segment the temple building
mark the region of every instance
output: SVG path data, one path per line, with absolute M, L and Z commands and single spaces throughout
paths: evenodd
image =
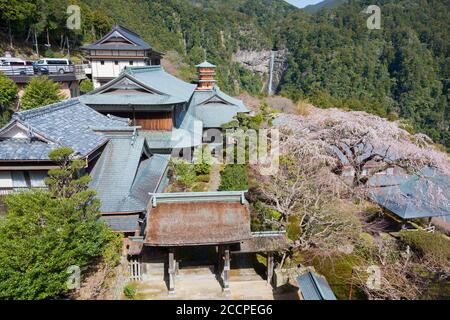
M 79 174 L 89 174 L 92 179 L 90 184 L 101 203 L 99 219 L 103 220 L 115 231 L 124 234 L 128 257 L 139 264 L 129 275 L 143 280 L 149 270 L 162 261 L 162 276 L 167 275 L 168 292 L 174 292 L 177 273 L 191 259 L 181 258 L 196 250 L 214 252 L 214 261 L 209 260 L 224 290 L 228 290 L 230 274 L 230 257 L 248 253 L 263 252 L 267 255 L 267 281 L 271 281 L 273 270 L 273 253 L 286 245 L 285 232 L 252 232 L 249 207 L 244 192 L 223 192 L 167 193 L 169 162 L 174 150 L 194 148 L 209 143 L 204 139 L 206 129 L 221 129 L 222 125 L 234 120 L 237 114 L 250 112 L 243 102 L 222 92 L 213 79 L 215 66 L 206 61 L 197 66 L 198 78 L 196 83 L 187 83 L 167 73 L 160 64 L 161 56 L 133 32 L 116 25 L 110 33 L 92 45 L 84 46 L 92 62 L 95 90 L 85 95 L 35 109 L 15 113 L 9 123 L 0 130 L 0 203 L 2 195 L 34 188 L 47 188 L 44 181 L 48 170 L 58 166 L 48 156 L 49 151 L 68 146 L 74 151 L 73 158 L 84 160 L 85 166 Z
M 217 87 L 213 79 L 205 80 L 202 76 L 197 85 L 184 82 L 168 73 L 160 66 L 145 66 L 143 67 L 126 67 L 118 77 L 92 92 L 81 97 L 81 101 L 95 110 L 105 115 L 113 115 L 118 117 L 130 119 L 131 124 L 141 128 L 142 135 L 146 137 L 150 149 L 160 153 L 171 153 L 173 149 L 180 149 L 196 147 L 204 142 L 202 137 L 205 129 L 215 128 L 220 129 L 222 125 L 233 120 L 238 113 L 248 113 L 249 111 L 242 101 L 228 96 Z M 197 66 L 200 75 L 205 65 L 215 67 L 207 62 Z M 207 74 L 212 75 L 213 71 Z
M 162 54 L 154 49 L 135 33 L 122 26 L 116 24 L 109 33 L 99 40 L 93 43 L 81 47 L 81 49 L 87 52 L 87 57 L 91 64 L 92 79 L 94 88 L 100 87 L 118 76 L 125 66 L 135 66 L 160 65 Z

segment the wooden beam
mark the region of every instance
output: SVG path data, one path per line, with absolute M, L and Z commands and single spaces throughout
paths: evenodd
M 273 252 L 267 252 L 267 283 L 270 284 L 271 284 L 273 276 L 274 266 L 274 261 Z
M 169 261 L 168 265 L 169 283 L 169 294 L 174 294 L 175 292 L 175 272 L 176 274 L 175 261 L 174 251 L 173 249 L 169 249 Z
M 224 259 L 223 274 L 223 289 L 225 292 L 229 292 L 230 291 L 229 284 L 229 273 L 231 268 L 230 267 L 230 251 L 228 245 L 226 248 L 225 246 L 223 258 Z

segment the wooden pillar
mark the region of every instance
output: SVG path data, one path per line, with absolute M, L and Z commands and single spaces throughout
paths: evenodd
M 169 282 L 169 294 L 174 294 L 175 292 L 175 283 L 176 263 L 175 259 L 174 250 L 173 249 L 169 249 L 169 262 L 168 266 Z
M 271 284 L 273 276 L 274 266 L 274 261 L 273 252 L 267 252 L 267 283 L 270 284 Z
M 222 245 L 218 245 L 217 250 L 217 269 L 218 275 L 222 275 L 223 269 L 223 247 Z
M 224 291 L 229 292 L 230 290 L 229 286 L 229 282 L 230 262 L 230 251 L 228 245 L 226 248 L 225 246 L 223 258 L 224 259 L 223 272 L 223 281 Z

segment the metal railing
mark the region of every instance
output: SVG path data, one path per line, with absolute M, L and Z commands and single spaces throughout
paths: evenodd
M 251 235 L 254 237 L 277 237 L 286 235 L 286 231 L 282 230 L 283 231 L 267 231 L 251 232 Z
M 0 188 L 0 196 L 3 196 L 15 193 L 24 192 L 30 191 L 34 189 L 49 189 L 46 187 L 14 187 L 10 188 Z
M 45 67 L 48 71 L 48 75 L 52 75 L 73 74 L 79 77 L 86 77 L 86 69 L 90 69 L 90 65 L 86 64 L 81 64 L 79 65 L 50 65 Z M 33 66 L 27 66 L 0 66 L 0 72 L 1 72 L 8 76 L 31 76 L 44 74 L 46 73 L 39 72 L 34 70 Z
M 28 75 L 34 75 L 34 71 L 33 66 L 28 66 L 22 65 L 24 66 L 0 66 L 0 71 L 4 73 L 5 75 L 9 76 Z

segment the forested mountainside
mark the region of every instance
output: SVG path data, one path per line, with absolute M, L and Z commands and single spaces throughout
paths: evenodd
M 374 1 L 352 1 L 335 9 L 322 11 L 316 15 L 309 15 L 301 11 L 292 14 L 284 20 L 282 29 L 278 35 L 279 41 L 289 49 L 290 54 L 288 70 L 280 89 L 285 94 L 293 98 L 309 97 L 316 105 L 323 107 L 339 106 L 345 108 L 370 111 L 379 115 L 395 118 L 399 116 L 408 119 L 415 128 L 428 134 L 437 142 L 450 146 L 449 115 L 450 38 L 448 24 L 450 20 L 450 0 L 434 0 Z M 367 30 L 366 20 L 369 15 L 361 13 L 370 4 L 377 4 L 381 7 L 382 30 Z
M 310 13 L 316 13 L 323 9 L 335 8 L 346 2 L 348 0 L 325 0 L 316 4 L 310 5 L 307 6 L 302 9 Z
M 223 89 L 233 95 L 246 90 L 252 94 L 260 94 L 268 76 L 261 74 L 254 74 L 233 58 L 236 52 L 248 51 L 257 53 L 275 48 L 284 49 L 288 67 L 277 89 L 282 94 L 295 100 L 308 99 L 321 108 L 334 106 L 355 110 L 363 110 L 394 119 L 400 117 L 407 119 L 412 129 L 425 132 L 436 141 L 450 147 L 449 118 L 449 53 L 450 39 L 448 27 L 450 0 L 351 0 L 345 4 L 313 14 L 298 9 L 281 0 L 86 0 L 0 0 L 0 12 L 1 48 L 9 43 L 8 31 L 10 25 L 14 42 L 31 46 L 35 28 L 42 53 L 47 42 L 47 28 L 52 51 L 57 52 L 67 35 L 73 54 L 79 45 L 97 39 L 108 31 L 113 23 L 119 23 L 135 31 L 156 48 L 164 52 L 175 51 L 184 63 L 182 75 L 188 80 L 194 76 L 192 65 L 203 60 L 206 51 L 208 60 L 218 65 L 218 82 Z M 66 30 L 66 7 L 70 4 L 79 4 L 82 12 L 82 29 L 72 31 Z M 368 5 L 380 5 L 382 17 L 382 30 L 368 30 L 366 24 L 369 15 L 362 12 Z

